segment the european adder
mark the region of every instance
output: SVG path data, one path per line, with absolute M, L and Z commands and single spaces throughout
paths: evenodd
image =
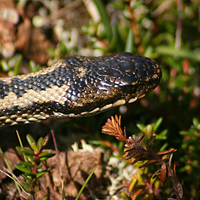
M 101 57 L 92 57 L 70 56 L 60 60 L 53 64 L 49 67 L 38 72 L 12 77 L 0 78 L 0 126 L 13 125 L 23 123 L 38 122 L 50 118 L 77 117 L 92 115 L 106 110 L 113 107 L 133 102 L 149 93 L 158 85 L 162 75 L 160 66 L 154 61 L 148 58 L 136 55 L 131 53 L 125 52 Z

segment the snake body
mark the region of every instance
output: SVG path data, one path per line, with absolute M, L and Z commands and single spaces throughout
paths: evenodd
M 12 77 L 0 78 L 0 126 L 20 124 L 25 123 L 36 122 L 50 118 L 77 117 L 92 115 L 106 110 L 112 107 L 118 106 L 127 103 L 131 103 L 152 91 L 158 84 L 162 76 L 161 69 L 156 62 L 148 58 L 125 52 L 112 55 L 100 57 L 69 56 L 56 62 L 49 67 L 38 72 Z

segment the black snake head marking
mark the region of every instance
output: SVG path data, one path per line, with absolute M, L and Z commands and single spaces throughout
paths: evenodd
M 50 118 L 77 117 L 92 115 L 106 110 L 112 107 L 122 105 L 126 103 L 131 103 L 149 93 L 158 85 L 162 75 L 161 69 L 156 62 L 148 58 L 125 52 L 112 55 L 100 57 L 91 57 L 71 56 L 60 60 L 49 67 L 38 72 L 19 76 L 4 78 L 0 78 L 0 126 L 24 123 L 36 122 Z

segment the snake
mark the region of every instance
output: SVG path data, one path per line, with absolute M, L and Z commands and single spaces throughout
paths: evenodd
M 0 77 L 0 127 L 21 124 L 36 122 L 52 118 L 78 117 L 94 115 L 107 110 L 111 108 L 133 102 L 143 97 L 150 92 L 154 90 L 159 83 L 162 76 L 161 67 L 152 59 L 127 52 L 120 53 L 97 57 L 75 56 L 69 56 L 59 60 L 48 67 L 36 72 L 10 77 Z

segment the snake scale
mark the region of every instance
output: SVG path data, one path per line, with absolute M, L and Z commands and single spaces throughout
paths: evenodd
M 22 75 L 12 77 L 0 78 L 0 126 L 20 124 L 24 124 L 32 122 L 38 122 L 50 118 L 76 117 L 87 116 L 99 113 L 113 107 L 133 102 L 149 93 L 158 85 L 162 75 L 161 69 L 156 62 L 148 58 L 136 55 L 131 53 L 125 52 L 101 57 L 70 56 L 56 62 L 49 67 L 38 72 Z

